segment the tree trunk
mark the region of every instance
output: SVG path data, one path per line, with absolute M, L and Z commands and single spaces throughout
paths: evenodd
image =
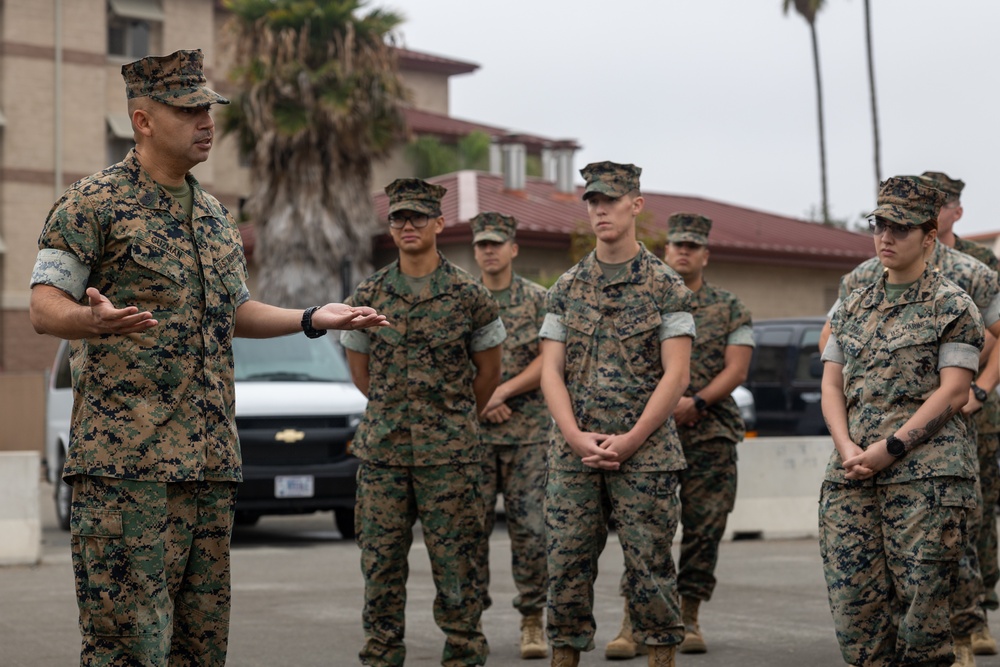
M 873 53 L 871 31 L 870 0 L 865 0 L 864 4 L 869 83 L 873 131 L 874 153 L 874 163 L 876 180 L 875 187 L 877 194 L 881 180 L 880 151 L 880 138 L 876 97 L 876 89 L 874 75 Z
M 830 220 L 828 203 L 827 174 L 823 104 L 817 33 L 813 22 L 809 23 L 811 33 L 814 64 L 814 70 L 816 85 L 818 122 L 821 181 L 822 208 L 823 224 L 829 224 Z
M 372 273 L 371 254 L 374 213 L 370 190 L 370 165 L 358 163 L 345 164 L 317 155 L 315 139 L 309 134 L 280 151 L 286 158 L 281 166 L 269 170 L 253 181 L 260 186 L 247 203 L 248 212 L 257 223 L 260 266 L 259 292 L 254 296 L 263 302 L 289 307 L 305 307 L 343 300 L 363 278 Z

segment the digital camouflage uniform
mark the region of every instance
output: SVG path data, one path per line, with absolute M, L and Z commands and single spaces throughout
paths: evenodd
M 734 507 L 737 483 L 736 446 L 745 436 L 745 428 L 734 398 L 728 397 L 709 406 L 707 414 L 692 427 L 678 424 L 678 430 L 688 468 L 680 474 L 681 523 L 683 527 L 678 576 L 678 588 L 681 596 L 709 600 L 716 584 L 714 572 L 718 557 L 719 544 L 725 531 L 728 515 Z M 691 357 L 691 385 L 687 395 L 696 394 L 723 370 L 726 345 L 754 345 L 750 313 L 735 295 L 704 282 L 693 298 L 691 311 L 695 322 L 696 334 Z
M 236 309 L 249 299 L 241 237 L 231 215 L 188 174 L 193 201 L 192 216 L 150 177 L 132 151 L 123 161 L 72 185 L 52 208 L 39 239 L 39 253 L 30 284 L 55 286 L 85 304 L 85 289 L 95 287 L 116 306 L 132 305 L 151 312 L 158 325 L 138 333 L 93 337 L 74 342 L 72 355 L 74 396 L 71 437 L 63 476 L 74 485 L 71 519 L 72 553 L 83 640 L 80 665 L 223 665 L 226 658 L 230 605 L 229 543 L 237 482 L 241 480 L 239 445 L 235 428 L 232 341 Z M 201 51 L 179 51 L 169 56 L 145 58 L 121 67 L 130 98 L 147 96 L 175 106 L 199 106 L 228 101 L 205 87 Z
M 361 462 L 358 474 L 356 529 L 365 584 L 363 620 L 365 644 L 359 656 L 363 665 L 403 665 L 405 660 L 404 627 L 408 558 L 414 522 L 419 518 L 437 592 L 433 607 L 434 619 L 447 636 L 441 664 L 449 666 L 485 664 L 489 649 L 479 621 L 484 606 L 477 585 L 477 558 L 484 538 L 481 484 L 482 448 L 479 435 L 472 354 L 500 345 L 505 337 L 497 303 L 474 277 L 440 257 L 440 264 L 420 293 L 413 295 L 397 260 L 361 283 L 347 303 L 356 306 L 370 306 L 385 315 L 391 326 L 342 333 L 343 347 L 367 356 L 370 375 L 369 402 L 351 448 Z M 406 209 L 433 215 L 445 189 L 414 179 L 399 179 L 389 186 L 390 211 Z
M 928 264 L 957 285 L 969 295 L 980 311 L 987 327 L 1000 320 L 1000 286 L 996 273 L 975 258 L 937 242 L 928 260 Z M 968 552 L 962 558 L 959 568 L 959 583 L 955 587 L 953 604 L 955 611 L 953 619 L 953 631 L 958 636 L 968 635 L 984 627 L 986 620 L 980 605 L 984 595 L 984 583 L 980 571 L 976 541 L 970 539 L 967 543 Z M 870 284 L 883 275 L 884 270 L 878 258 L 870 258 L 841 279 L 840 298 L 834 308 L 853 290 Z M 976 489 L 977 498 L 976 507 L 969 525 L 978 526 L 981 522 L 978 517 L 983 510 L 983 502 L 979 500 L 979 485 Z M 969 420 L 970 434 L 976 441 L 975 429 L 977 420 Z
M 512 413 L 508 420 L 499 424 L 482 421 L 480 427 L 485 450 L 483 464 L 483 490 L 486 534 L 480 559 L 483 586 L 480 596 L 488 608 L 490 604 L 489 538 L 495 525 L 497 493 L 503 493 L 505 518 L 511 543 L 511 570 L 517 592 L 512 604 L 524 617 L 539 613 L 545 609 L 547 589 L 546 561 L 543 512 L 546 446 L 549 440 L 552 422 L 539 388 L 505 400 Z M 503 343 L 502 384 L 524 371 L 539 355 L 538 333 L 544 317 L 545 288 L 514 274 L 505 296 L 499 300 L 500 314 L 507 336 Z M 473 242 L 488 241 L 502 243 L 513 239 L 516 226 L 515 218 L 489 212 L 480 214 L 470 221 L 474 235 Z
M 996 521 L 996 506 L 1000 499 L 1000 471 L 997 464 L 997 457 L 1000 446 L 1000 398 L 996 391 L 991 391 L 982 407 L 974 416 L 976 431 L 979 468 L 979 509 L 975 545 L 984 590 L 981 604 L 984 609 L 996 610 L 998 606 L 996 586 L 1000 577 Z M 1000 272 L 1000 262 L 989 248 L 954 235 L 954 249 L 977 259 L 995 272 Z M 948 204 L 954 202 L 960 206 L 960 197 L 965 185 L 963 181 L 950 178 L 946 173 L 927 171 L 921 175 L 933 181 L 935 186 L 948 195 Z
M 545 512 L 549 578 L 548 633 L 552 645 L 591 651 L 594 645 L 593 587 L 597 574 L 598 559 L 606 543 L 608 519 L 613 517 L 624 555 L 627 577 L 627 600 L 637 642 L 655 645 L 676 645 L 683 640 L 675 571 L 670 550 L 678 519 L 677 474 L 686 467 L 673 419 L 669 417 L 617 471 L 600 471 L 586 467 L 572 451 L 559 430 L 554 428 L 549 454 Z M 565 382 L 577 423 L 582 431 L 612 434 L 625 433 L 635 425 L 663 374 L 660 343 L 669 337 L 695 335 L 690 306 L 691 294 L 677 274 L 644 248 L 621 273 L 609 280 L 603 274 L 593 251 L 562 276 L 549 292 L 541 337 L 565 343 Z
M 831 453 L 820 498 L 820 542 L 831 608 L 844 660 L 851 665 L 880 666 L 910 664 L 945 666 L 952 665 L 951 591 L 958 575 L 958 564 L 967 544 L 967 523 L 975 505 L 975 449 L 963 419 L 949 419 L 940 430 L 869 481 L 847 481 L 838 451 Z M 983 320 L 969 295 L 929 264 L 919 279 L 892 303 L 887 300 L 884 277 L 850 294 L 832 317 L 832 334 L 822 358 L 841 365 L 850 440 L 863 448 L 897 432 L 939 386 L 939 370 L 950 365 L 976 371 L 983 340 Z M 876 213 L 902 225 L 891 207 L 909 205 L 916 210 L 939 208 L 943 196 L 915 185 L 913 179 L 890 179 L 883 184 Z
M 1000 499 L 1000 470 L 997 465 L 998 451 L 1000 447 L 1000 395 L 995 391 L 990 391 L 985 405 L 974 415 L 977 434 L 977 446 L 980 472 L 979 477 L 982 500 L 979 532 L 976 544 L 981 574 L 986 595 L 981 606 L 989 610 L 998 610 L 997 584 L 1000 579 L 1000 568 L 998 564 L 998 539 L 996 523 L 997 514 L 996 507 Z M 995 272 L 1000 272 L 1000 262 L 990 249 L 982 245 L 956 236 L 955 249 L 979 260 Z

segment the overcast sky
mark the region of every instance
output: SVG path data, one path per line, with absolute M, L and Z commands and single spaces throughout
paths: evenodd
M 581 144 L 575 167 L 606 159 L 640 165 L 643 190 L 699 196 L 795 217 L 809 217 L 821 202 L 814 76 L 808 25 L 795 11 L 784 16 L 781 0 L 372 0 L 372 5 L 394 8 L 407 18 L 401 31 L 405 47 L 480 64 L 479 71 L 451 78 L 451 115 L 552 138 L 571 138 Z M 940 170 L 967 183 L 962 199 L 965 213 L 955 230 L 964 235 L 1000 230 L 1000 82 L 997 71 L 1000 61 L 1000 3 L 993 0 L 871 0 L 875 67 L 881 133 L 882 177 Z M 875 206 L 876 191 L 864 31 L 864 0 L 829 0 L 817 20 L 825 111 L 829 198 L 832 217 L 856 219 Z

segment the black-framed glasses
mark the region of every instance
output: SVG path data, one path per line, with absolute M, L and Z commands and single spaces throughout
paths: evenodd
M 884 221 L 877 218 L 873 221 L 869 219 L 868 223 L 869 229 L 875 236 L 880 236 L 888 229 L 893 237 L 897 240 L 902 240 L 906 238 L 914 227 Z
M 419 214 L 403 215 L 393 214 L 388 217 L 389 226 L 393 229 L 402 229 L 407 223 L 411 224 L 414 229 L 421 229 L 427 226 L 430 220 L 429 216 L 425 214 Z

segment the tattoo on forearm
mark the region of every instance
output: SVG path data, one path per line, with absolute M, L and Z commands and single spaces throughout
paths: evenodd
M 904 444 L 907 452 L 925 442 L 945 425 L 950 418 L 956 413 L 949 404 L 941 414 L 930 420 L 924 428 L 919 428 L 911 429 L 908 433 L 908 442 Z

